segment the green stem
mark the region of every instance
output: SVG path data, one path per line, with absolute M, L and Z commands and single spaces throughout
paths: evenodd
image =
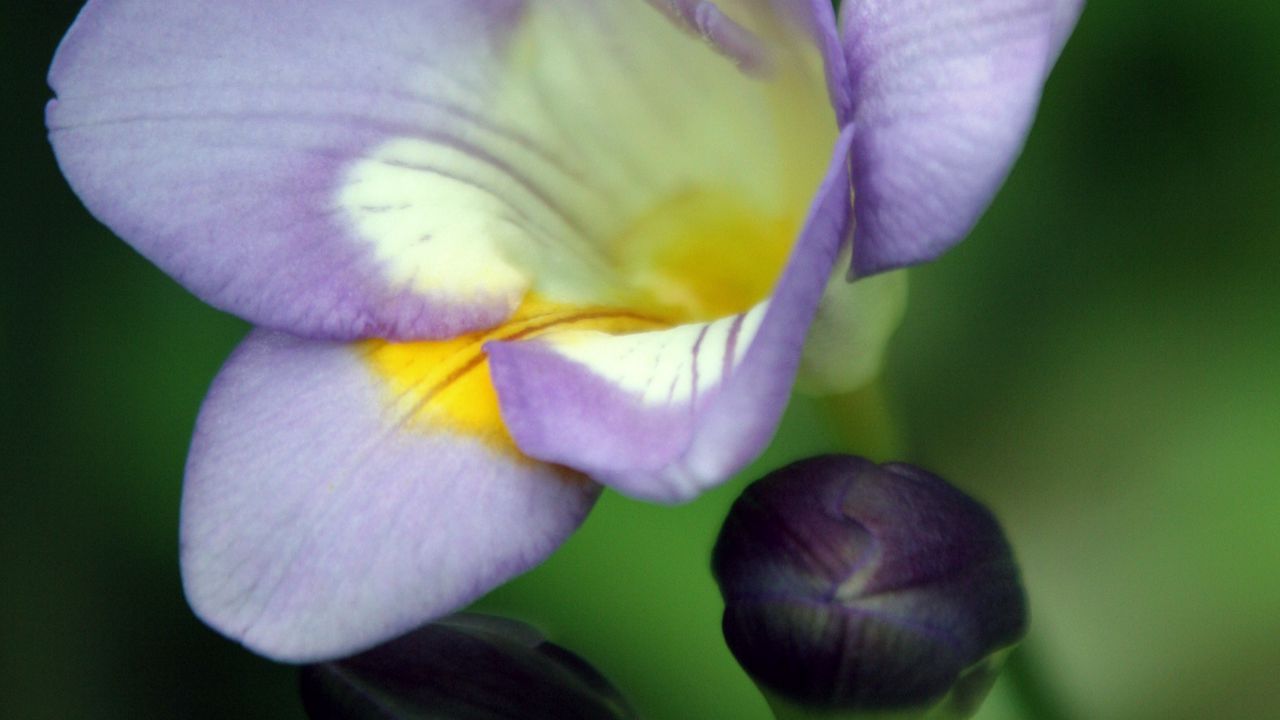
M 822 408 L 847 451 L 878 461 L 901 460 L 905 447 L 879 379 L 851 393 L 829 396 L 821 400 Z

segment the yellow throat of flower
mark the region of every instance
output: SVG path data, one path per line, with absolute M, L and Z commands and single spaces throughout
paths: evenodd
M 489 341 L 520 340 L 532 338 L 549 332 L 568 330 L 595 330 L 612 334 L 657 329 L 667 326 L 663 321 L 632 312 L 595 308 L 575 308 L 554 304 L 530 295 L 512 317 L 497 327 L 447 340 L 395 343 L 379 339 L 363 341 L 361 349 L 379 376 L 387 380 L 392 400 L 390 409 L 402 423 L 417 423 L 477 438 L 497 448 L 519 456 L 514 443 L 501 419 L 497 395 L 490 378 L 488 360 L 482 348 Z
M 731 194 L 704 192 L 686 192 L 654 208 L 617 240 L 616 260 L 630 289 L 622 304 L 679 322 L 704 321 L 743 312 L 768 296 L 788 257 L 800 221 L 792 216 L 763 216 L 747 207 Z

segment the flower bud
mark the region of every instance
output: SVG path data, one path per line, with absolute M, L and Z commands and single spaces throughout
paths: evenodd
M 445 618 L 359 655 L 334 662 L 306 666 L 301 669 L 300 689 L 306 713 L 313 720 L 448 718 L 452 720 L 492 720 L 518 718 L 534 720 L 622 720 L 636 717 L 616 689 L 580 657 L 547 641 L 539 632 L 524 624 L 503 618 L 465 613 Z
M 987 509 L 931 473 L 899 462 L 879 465 L 854 456 L 825 456 L 804 460 L 771 473 L 747 488 L 731 509 L 714 549 L 713 569 L 726 603 L 722 626 L 730 650 L 773 702 L 784 697 L 788 704 L 847 711 L 941 711 L 929 717 L 969 717 L 994 681 L 993 655 L 1019 640 L 1027 625 L 1026 601 L 1012 552 L 996 520 Z

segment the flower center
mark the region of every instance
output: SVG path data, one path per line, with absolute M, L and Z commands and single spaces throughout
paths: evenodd
M 785 263 L 800 223 L 794 215 L 768 215 L 755 210 L 728 192 L 689 191 L 660 203 L 630 226 L 615 242 L 615 260 L 628 290 L 619 304 L 669 318 L 674 322 L 705 321 L 745 311 L 768 296 Z
M 424 341 L 396 343 L 379 339 L 363 341 L 361 345 L 368 361 L 389 387 L 392 411 L 402 422 L 423 423 L 480 439 L 500 449 L 520 455 L 501 418 L 496 391 L 490 379 L 488 360 L 482 348 L 489 341 L 529 339 L 550 332 L 574 329 L 621 333 L 658 329 L 666 326 L 664 322 L 633 312 L 600 308 L 569 307 L 547 302 L 531 294 L 512 317 L 497 327 L 442 341 Z

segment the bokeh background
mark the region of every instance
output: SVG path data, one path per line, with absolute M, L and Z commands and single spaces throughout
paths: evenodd
M 776 443 L 748 476 L 812 452 L 843 449 L 925 464 L 990 503 L 1003 518 L 1021 558 L 1034 607 L 1033 631 L 981 717 L 1122 720 L 1280 717 L 1280 265 L 1280 5 L 1265 1 L 1097 0 L 1088 8 L 1048 86 L 1038 123 L 1008 184 L 969 240 L 938 263 L 912 271 L 911 305 L 877 389 L 837 402 L 794 401 Z M 257 658 L 203 627 L 186 609 L 178 577 L 176 538 L 180 479 L 189 434 L 204 388 L 246 327 L 196 301 L 90 218 L 59 177 L 41 126 L 45 67 L 79 2 L 5 0 L 0 26 L 3 101 L 0 292 L 0 718 L 300 718 L 293 670 Z M 582 531 L 551 562 L 483 600 L 481 608 L 528 619 L 600 667 L 652 718 L 766 718 L 765 706 L 724 648 L 718 629 L 720 606 L 708 569 L 709 545 L 742 479 L 685 507 L 655 508 L 607 495 Z

